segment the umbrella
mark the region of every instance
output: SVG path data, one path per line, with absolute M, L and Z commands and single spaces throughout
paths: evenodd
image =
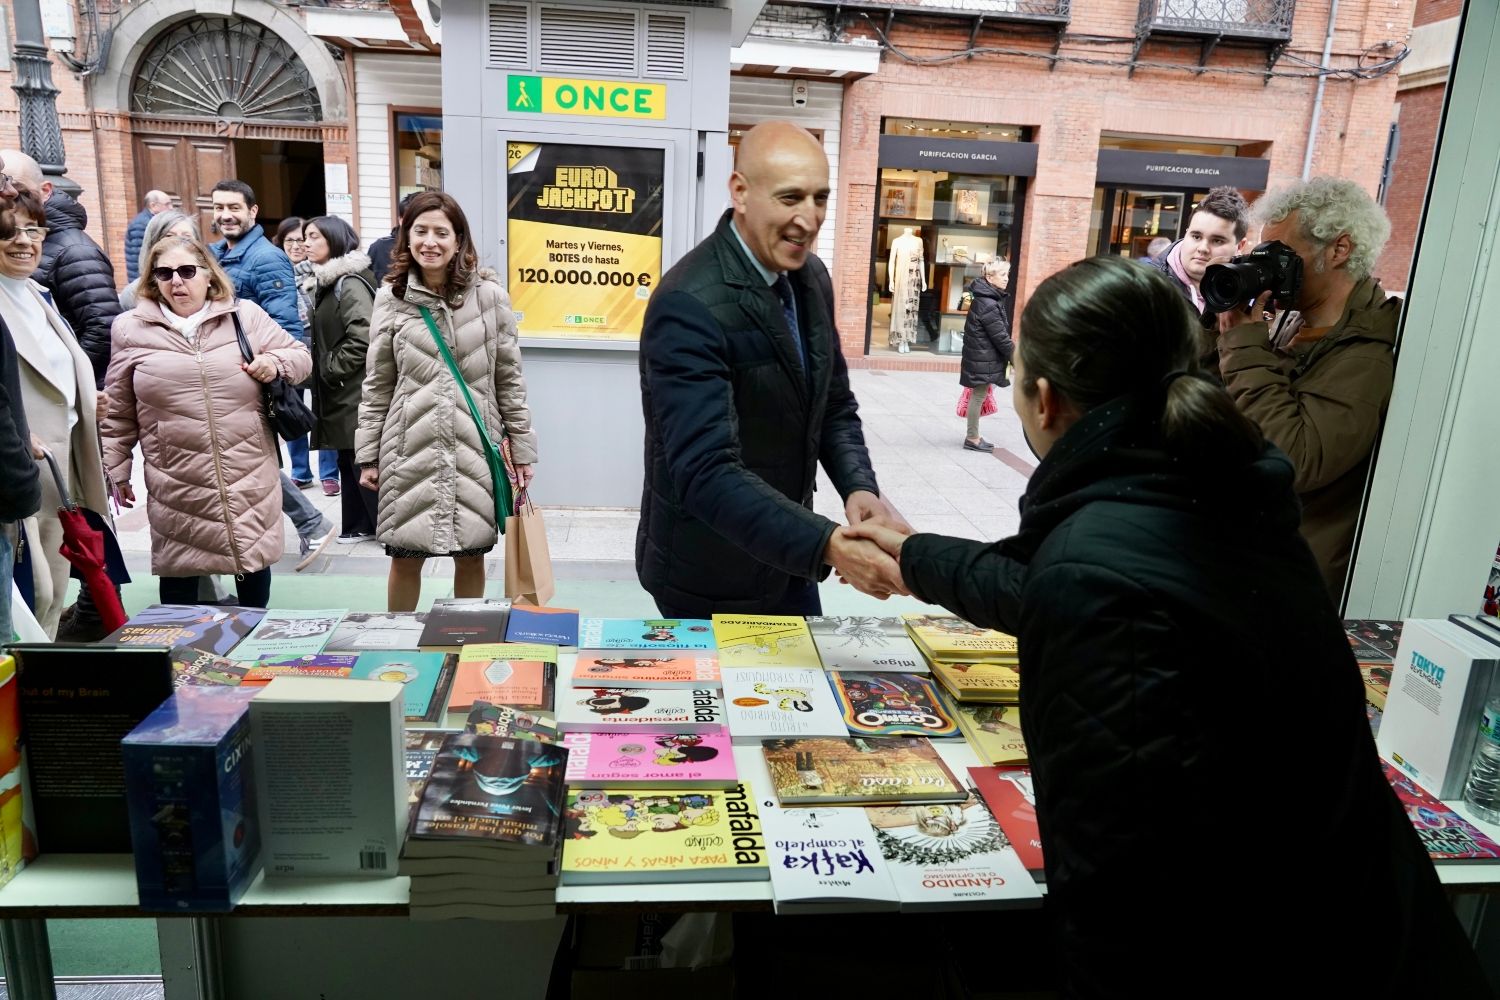
M 51 452 L 45 450 L 44 455 L 55 481 L 61 505 L 57 514 L 63 530 L 64 541 L 59 551 L 76 571 L 92 597 L 104 627 L 111 633 L 126 623 L 127 618 L 106 568 L 106 547 L 103 533 L 88 523 L 86 512 L 71 501 L 66 483 Z

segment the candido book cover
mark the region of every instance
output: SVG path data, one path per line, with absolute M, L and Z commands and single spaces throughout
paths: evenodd
M 743 783 L 731 789 L 671 792 L 658 789 L 569 789 L 564 818 L 565 837 L 562 860 L 562 884 L 646 883 L 769 879 L 765 843 L 754 798 Z

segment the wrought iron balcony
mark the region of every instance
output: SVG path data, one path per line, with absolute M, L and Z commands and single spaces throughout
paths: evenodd
M 1260 40 L 1273 43 L 1290 40 L 1295 0 L 1141 0 L 1137 25 L 1138 38 L 1150 34 L 1172 34 L 1229 39 Z
M 795 0 L 795 6 L 833 10 L 836 21 L 840 15 L 859 13 L 887 26 L 897 17 L 935 16 L 945 18 L 956 18 L 973 23 L 1003 22 L 1040 25 L 1054 31 L 1066 26 L 1070 20 L 1072 0 Z M 765 11 L 770 12 L 780 5 L 772 2 Z

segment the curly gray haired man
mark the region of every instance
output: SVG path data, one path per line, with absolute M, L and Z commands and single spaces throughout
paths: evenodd
M 1254 206 L 1264 241 L 1278 240 L 1293 249 L 1303 261 L 1303 281 L 1295 302 L 1269 326 L 1264 319 L 1270 296 L 1262 296 L 1246 310 L 1219 314 L 1218 362 L 1227 389 L 1241 410 L 1259 425 L 1264 435 L 1290 457 L 1295 471 L 1294 487 L 1303 505 L 1302 532 L 1318 561 L 1335 604 L 1341 599 L 1352 553 L 1355 528 L 1372 453 L 1390 398 L 1395 374 L 1392 354 L 1400 303 L 1389 298 L 1371 272 L 1391 229 L 1384 211 L 1362 187 L 1345 179 L 1320 177 L 1273 192 Z

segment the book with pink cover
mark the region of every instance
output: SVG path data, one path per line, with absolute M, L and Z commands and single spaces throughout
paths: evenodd
M 720 684 L 721 677 L 717 658 L 713 656 L 663 652 L 659 654 L 603 651 L 588 651 L 578 653 L 571 681 L 574 688 L 610 687 L 667 688 L 694 688 Z
M 1441 801 L 1432 796 L 1414 781 L 1383 759 L 1379 762 L 1385 777 L 1391 785 L 1431 859 L 1435 862 L 1500 862 L 1500 845 L 1471 823 Z
M 591 733 L 573 732 L 564 734 L 561 743 L 570 750 L 565 780 L 570 787 L 604 788 L 649 786 L 667 789 L 732 788 L 738 784 L 737 771 L 731 750 L 731 742 L 727 728 L 720 726 L 717 732 L 679 734 L 600 732 Z

